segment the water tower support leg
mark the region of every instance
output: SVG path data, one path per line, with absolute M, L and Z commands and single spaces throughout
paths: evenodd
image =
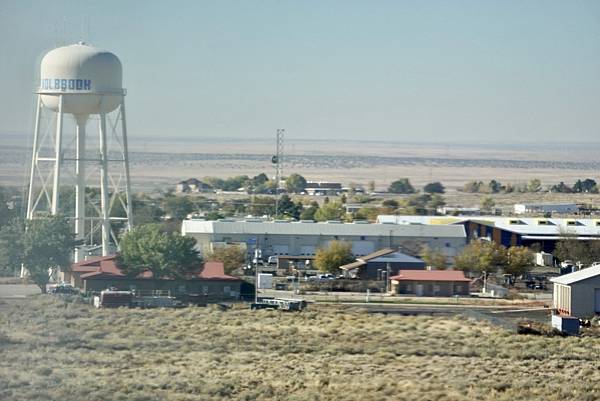
M 85 118 L 78 116 L 76 120 L 77 121 L 76 144 L 76 182 L 75 195 L 76 199 L 75 206 L 75 236 L 77 240 L 84 240 L 85 232 L 85 151 L 86 127 L 87 117 Z M 77 263 L 82 257 L 80 249 L 76 249 L 75 258 Z
M 38 151 L 39 135 L 40 128 L 41 110 L 41 97 L 42 96 L 38 95 L 34 133 L 33 143 L 33 147 L 31 165 L 29 185 L 27 208 L 27 219 L 32 219 L 33 215 L 34 184 L 37 166 Z
M 52 216 L 58 214 L 59 196 L 60 174 L 60 167 L 62 160 L 62 137 L 63 115 L 63 106 L 64 100 L 63 95 L 59 95 L 59 104 L 57 117 L 57 121 L 55 143 L 54 175 L 52 197 L 51 212 Z
M 109 199 L 108 176 L 107 146 L 106 123 L 106 114 L 102 113 L 100 116 L 100 141 L 101 163 L 100 179 L 101 191 L 101 223 L 102 245 L 102 255 L 106 257 L 109 253 L 110 230 L 109 211 Z
M 128 154 L 127 128 L 126 124 L 125 103 L 124 98 L 121 103 L 121 112 L 122 132 L 123 154 L 123 158 L 125 177 L 126 208 L 127 218 L 127 226 L 128 230 L 131 230 L 133 226 L 133 220 L 132 205 L 131 192 L 130 175 Z

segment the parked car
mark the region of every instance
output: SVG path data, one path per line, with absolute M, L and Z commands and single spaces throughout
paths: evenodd
M 526 283 L 527 287 L 527 288 L 535 290 L 546 290 L 547 288 L 545 284 L 541 282 L 529 281 Z
M 79 293 L 78 289 L 69 284 L 64 283 L 66 284 L 59 284 L 49 289 L 49 293 L 54 294 L 67 294 L 71 295 Z
M 278 256 L 269 256 L 268 261 L 268 265 L 277 265 L 278 263 Z

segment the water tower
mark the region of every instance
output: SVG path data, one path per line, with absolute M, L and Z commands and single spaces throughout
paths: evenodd
M 27 219 L 33 219 L 41 213 L 64 214 L 73 219 L 76 238 L 88 249 L 101 243 L 102 255 L 109 255 L 118 245 L 114 230 L 129 230 L 132 224 L 129 168 L 124 96 L 127 92 L 122 87 L 122 65 L 115 54 L 81 43 L 57 48 L 47 53 L 41 61 L 40 85 L 38 91 L 27 208 Z M 83 257 L 80 248 L 76 254 L 77 261 Z M 88 135 L 87 127 L 94 129 Z

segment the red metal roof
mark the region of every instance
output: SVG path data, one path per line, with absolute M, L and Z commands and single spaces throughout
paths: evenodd
M 459 281 L 470 282 L 471 280 L 465 277 L 463 271 L 451 270 L 400 270 L 398 275 L 390 277 L 391 280 L 404 281 Z
M 221 262 L 217 262 L 213 261 L 211 262 L 206 262 L 202 271 L 198 277 L 202 279 L 209 280 L 236 280 L 234 281 L 240 280 L 236 277 L 231 276 L 224 274 L 224 264 Z
M 96 267 L 100 265 L 101 261 L 106 260 L 111 260 L 116 258 L 116 255 L 110 255 L 108 256 L 95 256 L 85 260 L 72 264 L 72 268 L 78 267 L 91 266 L 96 266 Z M 76 271 L 78 270 L 74 270 L 72 271 Z
M 116 263 L 116 254 L 111 256 L 99 257 L 80 262 L 72 265 L 72 271 L 82 272 L 81 279 L 94 277 L 99 278 L 125 278 L 126 276 L 119 268 Z M 222 262 L 206 262 L 202 271 L 198 273 L 192 273 L 187 279 L 218 280 L 237 281 L 239 278 L 224 274 L 224 266 Z M 137 275 L 136 279 L 149 279 L 153 278 L 153 274 L 149 269 Z M 172 278 L 164 277 L 163 280 L 172 280 Z
M 98 265 L 93 266 L 81 265 L 73 264 L 71 267 L 71 272 L 81 273 L 94 272 L 98 270 L 99 269 Z

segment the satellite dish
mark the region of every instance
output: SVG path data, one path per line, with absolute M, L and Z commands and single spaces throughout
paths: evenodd
M 277 155 L 273 155 L 275 156 L 272 156 L 271 161 L 273 164 L 277 164 L 279 161 L 279 159 Z

